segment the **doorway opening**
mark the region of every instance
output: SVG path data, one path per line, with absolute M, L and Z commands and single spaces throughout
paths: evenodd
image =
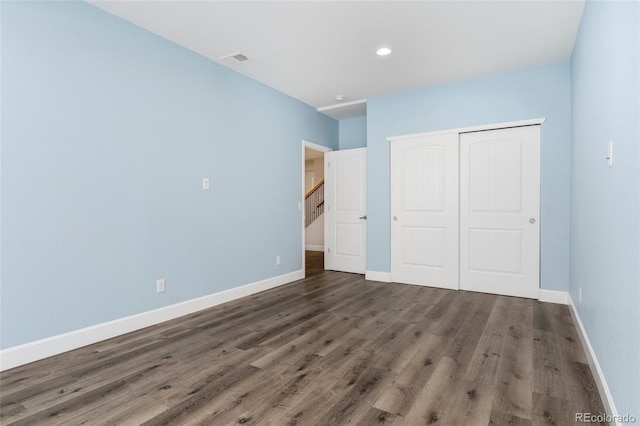
M 302 200 L 301 204 L 302 216 L 302 268 L 306 277 L 307 272 L 307 261 L 312 271 L 323 270 L 324 236 L 324 154 L 332 149 L 306 141 L 302 141 Z M 322 262 L 321 266 L 318 262 Z

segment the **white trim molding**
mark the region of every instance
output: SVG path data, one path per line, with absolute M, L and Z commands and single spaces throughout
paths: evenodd
M 318 245 L 312 245 L 308 244 L 304 246 L 307 251 L 314 251 L 323 252 L 324 250 L 324 246 Z
M 365 275 L 365 279 L 371 281 L 385 282 L 388 283 L 392 282 L 391 277 L 391 273 L 387 272 L 371 271 L 366 271 Z
M 480 131 L 502 129 L 506 128 L 527 126 L 543 124 L 547 119 L 543 117 L 544 118 L 538 118 L 526 120 L 489 124 L 459 128 L 447 129 L 411 134 L 386 137 L 389 142 L 417 138 L 421 138 L 427 136 L 432 136 L 440 134 L 461 133 L 475 132 Z
M 553 290 L 539 289 L 538 300 L 541 302 L 553 303 L 566 305 L 569 304 L 569 293 L 564 291 L 557 291 Z
M 587 334 L 572 298 L 570 294 L 568 294 L 569 309 L 575 325 L 583 349 L 587 358 L 590 369 L 593 375 L 605 409 L 606 413 L 614 419 L 619 418 L 612 395 L 606 382 L 605 378 Z M 622 426 L 622 422 L 615 421 L 610 424 Z
M 342 102 L 322 107 L 317 108 L 318 113 L 319 112 L 325 112 L 336 109 L 341 108 L 343 108 L 351 106 L 356 106 L 365 104 L 366 106 L 367 99 L 361 99 L 357 100 L 348 102 Z
M 179 317 L 260 292 L 305 278 L 302 270 L 292 272 L 274 277 L 172 305 L 96 325 L 10 348 L 0 351 L 0 372 L 9 369 L 95 343 Z

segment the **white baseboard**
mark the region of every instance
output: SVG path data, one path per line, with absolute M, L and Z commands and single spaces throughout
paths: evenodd
M 324 252 L 324 246 L 318 245 L 311 245 L 307 244 L 309 245 L 305 245 L 305 250 L 310 251 L 315 251 Z
M 365 280 L 384 282 L 392 282 L 391 279 L 391 273 L 386 272 L 372 271 L 366 271 L 365 276 Z
M 554 303 L 559 304 L 567 305 L 569 302 L 569 293 L 565 291 L 559 291 L 540 289 L 539 290 L 538 300 L 542 302 Z
M 243 297 L 283 285 L 304 278 L 304 272 L 300 270 L 271 278 L 168 306 L 115 320 L 17 346 L 0 351 L 0 371 L 2 371 L 98 342 L 192 313 Z
M 605 378 L 587 334 L 570 294 L 567 295 L 568 301 L 571 314 L 579 336 L 582 346 L 587 358 L 590 369 L 593 375 L 606 412 L 611 418 L 616 419 L 618 415 L 613 398 L 606 382 Z M 622 426 L 621 422 L 612 422 L 612 424 Z
M 553 290 L 539 289 L 538 300 L 542 302 L 554 303 L 568 305 L 568 292 L 562 291 L 555 291 Z M 372 271 L 366 271 L 365 276 L 365 280 L 384 282 L 392 282 L 391 273 L 386 272 Z

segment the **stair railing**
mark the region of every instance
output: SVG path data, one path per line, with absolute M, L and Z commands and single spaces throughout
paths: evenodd
M 323 179 L 312 187 L 305 195 L 305 227 L 307 227 L 324 212 L 324 179 Z

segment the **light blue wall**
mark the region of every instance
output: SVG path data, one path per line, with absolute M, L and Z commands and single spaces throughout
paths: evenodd
M 83 2 L 2 2 L 2 34 L 1 283 L 1 348 L 6 348 L 302 269 L 300 212 L 296 206 L 301 197 L 301 145 L 303 139 L 338 149 L 338 122 L 299 102 Z M 167 279 L 167 293 L 155 294 L 156 279 Z M 211 177 L 212 189 L 206 192 L 201 189 L 202 177 Z M 275 267 L 275 255 L 282 256 L 282 265 Z
M 368 253 L 367 270 L 390 272 L 389 147 L 386 137 L 391 136 L 544 117 L 548 120 L 541 127 L 541 287 L 545 289 L 567 291 L 569 280 L 570 151 L 570 70 L 569 61 L 436 87 L 370 99 L 367 104 L 367 130 L 368 164 L 369 175 L 368 180 Z
M 339 123 L 339 150 L 367 147 L 367 118 L 364 116 L 345 120 L 341 120 Z
M 595 2 L 587 1 L 572 59 L 572 131 L 571 282 L 570 291 L 620 414 L 630 413 L 640 419 L 640 2 Z M 609 168 L 606 160 L 607 142 L 614 141 L 614 166 Z M 582 290 L 582 305 L 578 302 L 580 286 Z

